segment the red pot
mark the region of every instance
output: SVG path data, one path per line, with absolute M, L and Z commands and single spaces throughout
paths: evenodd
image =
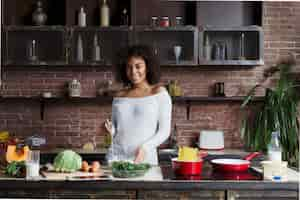
M 172 167 L 174 171 L 175 174 L 180 175 L 200 175 L 202 170 L 202 160 L 196 161 L 178 161 L 177 158 L 173 158 L 172 161 Z
M 216 170 L 232 172 L 233 171 L 247 171 L 250 165 L 250 160 L 255 157 L 261 154 L 259 152 L 255 152 L 248 155 L 243 159 L 215 159 L 211 160 L 211 162 L 213 166 Z

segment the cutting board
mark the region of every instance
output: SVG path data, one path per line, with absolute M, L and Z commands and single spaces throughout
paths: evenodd
M 104 176 L 104 172 L 86 172 L 78 171 L 70 173 L 63 173 L 51 171 L 41 171 L 42 176 L 48 180 L 61 180 L 78 179 L 96 179 L 109 178 L 106 176 Z
M 112 176 L 112 174 L 111 169 L 102 168 L 102 172 L 99 172 L 95 173 L 78 171 L 71 173 L 60 173 L 52 171 L 41 171 L 41 173 L 47 181 L 48 180 L 62 180 L 60 181 L 69 180 L 81 180 L 85 181 L 90 180 L 108 180 L 133 181 L 139 180 L 142 181 L 159 181 L 163 180 L 161 169 L 159 166 L 154 166 L 143 176 L 131 178 L 117 178 Z

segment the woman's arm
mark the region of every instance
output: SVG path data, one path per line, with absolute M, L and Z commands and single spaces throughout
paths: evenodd
M 158 120 L 158 128 L 156 134 L 142 145 L 142 147 L 146 152 L 150 149 L 153 149 L 157 147 L 161 144 L 169 137 L 171 128 L 172 105 L 172 103 L 171 98 L 168 93 L 164 88 L 165 92 L 164 90 L 161 95 L 158 96 L 159 111 Z

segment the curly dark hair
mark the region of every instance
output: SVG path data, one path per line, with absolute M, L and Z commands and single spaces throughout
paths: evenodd
M 118 63 L 116 63 L 115 76 L 116 80 L 122 83 L 126 86 L 130 85 L 132 83 L 131 82 L 128 78 L 126 73 L 126 69 L 128 60 L 132 57 L 140 57 L 145 61 L 146 67 L 146 78 L 149 84 L 153 85 L 158 83 L 160 80 L 160 66 L 157 58 L 153 50 L 150 46 L 144 45 L 136 45 L 132 46 L 128 47 L 130 48 L 122 49 L 118 55 Z

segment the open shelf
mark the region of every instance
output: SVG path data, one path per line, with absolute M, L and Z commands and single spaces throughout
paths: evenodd
M 202 26 L 199 35 L 199 65 L 224 65 L 231 66 L 229 65 L 251 66 L 264 65 L 263 58 L 263 32 L 261 27 L 257 26 L 239 26 L 235 27 L 211 26 Z
M 33 26 L 32 15 L 36 8 L 36 0 L 21 1 L 15 0 L 3 0 L 3 22 L 4 28 L 2 53 L 4 66 L 18 65 L 43 66 L 111 66 L 118 51 L 134 44 L 144 44 L 153 46 L 162 66 L 192 66 L 201 69 L 205 66 L 223 66 L 228 68 L 236 66 L 256 66 L 263 65 L 263 32 L 261 27 L 262 2 L 207 2 L 156 0 L 143 1 L 131 0 L 111 0 L 107 1 L 110 11 L 110 27 L 100 27 L 100 7 L 103 0 L 41 0 L 43 9 L 47 16 L 46 26 Z M 205 41 L 208 36 L 212 54 L 214 45 L 220 41 L 225 42 L 227 50 L 227 59 L 208 59 L 203 56 Z M 37 41 L 39 55 L 37 61 L 31 62 L 27 55 L 27 42 L 34 39 Z M 93 40 L 95 33 L 99 38 L 101 59 L 96 61 L 92 59 L 92 48 Z M 151 26 L 151 16 L 157 16 L 159 22 L 163 16 L 169 16 L 169 27 Z M 76 26 L 79 8 L 83 6 L 86 13 L 87 27 Z M 82 35 L 84 59 L 77 62 L 76 56 L 78 35 Z M 121 17 L 123 9 L 128 10 L 129 25 L 122 25 Z M 179 62 L 175 62 L 174 46 L 182 46 L 182 51 Z M 242 34 L 244 34 L 244 57 L 240 56 L 240 46 L 239 42 Z M 182 17 L 182 25 L 177 26 L 174 19 L 178 16 Z
M 193 26 L 169 27 L 155 27 L 155 28 L 147 26 L 136 26 L 135 29 L 135 43 L 147 44 L 153 47 L 156 54 L 159 58 L 161 65 L 183 65 L 184 63 L 190 65 L 197 65 L 198 49 L 197 43 L 198 39 L 198 28 Z M 179 58 L 179 62 L 176 64 L 174 49 L 175 46 L 181 46 L 181 53 Z
M 204 65 L 215 66 L 223 66 L 221 65 L 230 66 L 235 66 L 233 65 L 240 66 L 253 66 L 264 65 L 264 61 L 262 60 L 206 60 L 202 59 L 204 60 L 199 60 L 199 64 L 200 66 Z

